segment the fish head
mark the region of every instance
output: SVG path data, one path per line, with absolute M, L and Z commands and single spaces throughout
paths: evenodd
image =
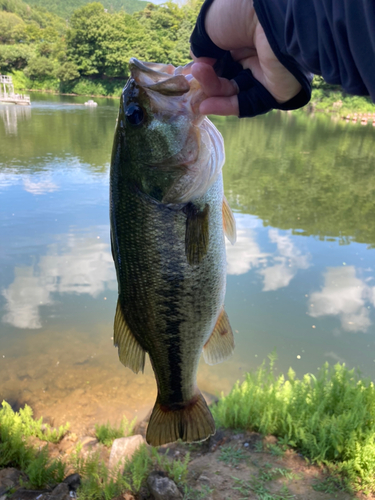
M 207 161 L 211 148 L 207 135 L 207 126 L 202 127 L 205 117 L 199 113 L 199 105 L 205 97 L 198 82 L 192 77 L 190 69 L 192 64 L 177 68 L 172 65 L 140 62 L 136 59 L 131 59 L 129 64 L 131 75 L 122 93 L 118 123 L 117 141 L 121 142 L 121 156 L 123 160 L 120 165 L 127 177 L 136 183 L 141 190 L 159 200 L 168 203 L 180 203 L 186 201 L 181 193 L 186 190 L 187 177 L 183 183 L 185 187 L 181 187 L 181 179 L 191 172 L 191 166 L 196 164 L 203 151 Z

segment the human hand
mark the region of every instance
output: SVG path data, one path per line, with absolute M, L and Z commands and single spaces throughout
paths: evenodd
M 253 116 L 280 107 L 299 93 L 302 87 L 299 82 L 278 59 L 272 50 L 257 16 L 251 0 L 215 0 L 208 8 L 203 20 L 206 34 L 209 38 L 207 49 L 203 47 L 195 29 L 191 38 L 192 48 L 197 54 L 192 53 L 193 60 L 197 63 L 192 66 L 192 74 L 200 82 L 201 86 L 208 98 L 200 104 L 200 113 L 205 114 L 210 114 L 244 116 Z M 218 77 L 213 67 L 220 54 L 224 54 L 229 50 L 233 60 L 239 63 L 238 75 L 230 79 Z M 206 53 L 207 56 L 213 54 L 217 57 L 196 57 Z M 251 70 L 246 72 L 242 70 Z

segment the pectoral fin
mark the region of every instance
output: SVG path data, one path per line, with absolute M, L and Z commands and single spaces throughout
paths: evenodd
M 234 341 L 233 334 L 227 314 L 223 308 L 219 316 L 214 329 L 210 337 L 203 348 L 203 354 L 205 362 L 210 365 L 218 364 L 226 360 L 232 355 L 234 348 Z
M 185 243 L 185 252 L 189 265 L 199 264 L 207 253 L 209 240 L 209 207 L 207 204 L 203 210 L 201 210 L 192 203 L 189 203 L 185 208 L 185 212 L 187 216 L 186 224 Z
M 118 300 L 114 324 L 114 345 L 118 347 L 119 359 L 125 366 L 130 368 L 134 373 L 138 373 L 140 370 L 144 372 L 145 356 L 145 352 L 136 339 L 127 324 L 121 308 L 120 300 Z
M 232 245 L 236 242 L 236 222 L 231 209 L 225 196 L 224 196 L 222 209 L 223 215 L 223 222 L 224 232 L 226 236 Z

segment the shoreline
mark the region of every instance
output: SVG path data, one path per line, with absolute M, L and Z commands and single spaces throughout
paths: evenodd
M 366 109 L 373 108 L 369 111 L 360 110 L 356 104 L 350 105 L 347 104 L 341 92 L 337 96 L 337 92 L 333 92 L 320 99 L 315 99 L 313 94 L 311 101 L 302 108 L 296 110 L 286 111 L 288 113 L 303 112 L 307 114 L 313 114 L 318 113 L 341 119 L 347 122 L 358 123 L 365 125 L 372 121 L 372 124 L 375 128 L 375 103 L 369 103 L 365 97 L 355 96 L 348 96 L 349 101 L 354 98 L 357 103 L 358 99 Z M 113 95 L 93 94 L 83 94 L 59 92 L 51 89 L 30 89 L 17 87 L 16 91 L 28 92 L 55 95 L 56 96 L 83 97 L 87 97 L 105 99 L 112 99 L 119 100 L 120 96 Z M 333 100 L 334 97 L 341 97 L 342 99 Z

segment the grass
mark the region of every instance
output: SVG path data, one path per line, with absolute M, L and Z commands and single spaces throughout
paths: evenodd
M 14 467 L 18 468 L 26 473 L 29 479 L 28 486 L 34 488 L 51 487 L 64 479 L 66 469 L 65 465 L 61 460 L 49 458 L 47 445 L 40 450 L 38 450 L 27 444 L 27 438 L 33 436 L 48 442 L 58 442 L 67 431 L 68 424 L 57 429 L 53 429 L 48 425 L 44 424 L 42 419 L 34 420 L 31 408 L 26 405 L 18 412 L 14 412 L 8 403 L 3 402 L 0 412 L 0 468 L 10 467 Z
M 375 388 L 372 382 L 361 378 L 359 373 L 339 364 L 331 367 L 326 363 L 316 376 L 308 374 L 299 380 L 291 368 L 287 377 L 274 374 L 275 355 L 269 355 L 270 363 L 268 367 L 263 364 L 256 373 L 247 374 L 244 381 L 236 384 L 229 395 L 221 398 L 212 410 L 217 425 L 233 429 L 244 429 L 278 437 L 278 443 L 265 445 L 260 441 L 256 442 L 257 451 L 265 451 L 275 456 L 282 456 L 287 446 L 296 449 L 312 462 L 324 465 L 329 476 L 313 486 L 318 491 L 333 492 L 337 489 L 349 489 L 371 494 L 375 492 Z M 80 496 L 82 500 L 109 500 L 127 491 L 137 494 L 144 485 L 148 475 L 153 470 L 163 470 L 184 491 L 187 499 L 201 498 L 187 484 L 189 454 L 182 460 L 171 460 L 167 453 L 162 455 L 152 448 L 141 447 L 125 465 L 124 473 L 120 474 L 120 468 L 110 472 L 97 454 L 82 458 L 78 447 L 69 464 L 55 459 L 49 459 L 47 445 L 39 451 L 28 445 L 27 438 L 34 436 L 47 442 L 57 442 L 67 431 L 68 425 L 55 429 L 43 423 L 42 419 L 34 420 L 31 409 L 27 406 L 17 412 L 13 411 L 9 404 L 3 402 L 0 412 L 0 468 L 15 467 L 27 473 L 31 488 L 51 487 L 59 482 L 67 472 L 78 472 L 83 478 Z M 285 479 L 289 479 L 287 470 L 266 468 L 256 477 L 235 484 L 238 490 L 251 492 L 262 500 L 291 498 L 287 490 L 279 492 L 276 496 L 268 491 L 267 482 L 277 474 Z M 119 428 L 112 428 L 109 424 L 96 427 L 97 439 L 108 446 L 117 437 L 131 434 L 135 422 L 124 419 Z M 220 449 L 219 460 L 234 467 L 247 458 L 247 451 L 233 446 L 225 446 Z
M 121 495 L 127 491 L 137 494 L 146 483 L 146 479 L 152 470 L 162 470 L 182 489 L 186 487 L 186 479 L 188 471 L 189 453 L 185 456 L 184 460 L 172 460 L 168 458 L 167 453 L 161 456 L 155 448 L 148 448 L 143 444 L 134 454 L 131 460 L 126 462 L 123 474 L 119 467 L 113 471 L 109 470 L 100 458 L 99 453 L 92 453 L 87 458 L 83 458 L 80 454 L 80 447 L 77 447 L 76 451 L 73 455 L 71 464 L 72 470 L 79 473 L 82 479 L 82 483 L 78 491 L 78 497 L 82 500 L 108 500 Z M 189 494 L 192 499 L 192 493 L 189 489 Z
M 278 474 L 270 474 L 270 476 L 264 477 L 258 476 L 260 477 L 253 476 L 249 481 L 241 480 L 237 478 L 233 477 L 234 483 L 234 489 L 237 490 L 240 495 L 245 495 L 239 499 L 242 500 L 247 500 L 251 494 L 255 494 L 258 500 L 290 500 L 295 498 L 289 491 L 285 484 L 282 485 L 279 492 L 275 493 L 271 492 L 267 486 L 267 482 L 272 480 L 276 478 Z
M 78 445 L 75 451 L 66 463 L 59 459 L 50 459 L 48 451 L 48 444 L 39 451 L 27 443 L 27 438 L 33 436 L 51 442 L 56 442 L 67 432 L 68 424 L 56 430 L 43 423 L 42 419 L 34 420 L 31 408 L 27 406 L 15 413 L 7 402 L 3 402 L 0 412 L 0 469 L 7 467 L 15 467 L 26 473 L 28 480 L 25 486 L 36 489 L 45 488 L 52 488 L 63 480 L 68 473 L 77 472 L 82 477 L 82 483 L 79 489 L 79 500 L 109 500 L 128 491 L 137 494 L 145 484 L 148 476 L 152 470 L 162 470 L 182 489 L 187 488 L 186 481 L 190 456 L 188 452 L 183 460 L 173 460 L 168 457 L 168 452 L 161 456 L 155 448 L 148 448 L 144 445 L 137 450 L 130 461 L 126 461 L 123 473 L 119 466 L 114 470 L 110 471 L 101 458 L 99 452 L 90 454 L 85 458 L 80 454 L 82 445 Z M 109 443 L 111 439 L 125 435 L 131 434 L 136 420 L 130 421 L 123 419 L 118 429 L 111 428 L 108 424 L 104 426 L 97 426 L 97 432 L 100 436 L 102 441 Z M 187 498 L 200 498 L 187 489 Z
M 299 380 L 291 368 L 286 379 L 283 375 L 276 376 L 273 369 L 276 356 L 270 354 L 270 365 L 267 369 L 264 363 L 255 374 L 247 374 L 244 382 L 236 384 L 229 395 L 221 398 L 212 411 L 218 425 L 227 428 L 239 428 L 256 431 L 266 435 L 271 434 L 280 438 L 282 442 L 297 449 L 314 463 L 328 465 L 331 472 L 341 474 L 352 488 L 367 494 L 375 492 L 375 388 L 371 381 L 361 380 L 360 374 L 339 364 L 331 367 L 326 363 L 316 376 L 308 374 Z
M 27 437 L 33 436 L 43 441 L 54 443 L 58 443 L 68 431 L 70 426 L 68 422 L 65 426 L 61 426 L 57 429 L 53 428 L 48 424 L 43 423 L 43 418 L 36 420 L 33 419 L 33 410 L 27 405 L 19 410 L 19 412 L 14 412 L 9 404 L 3 401 L 0 411 L 0 425 L 7 427 L 12 434 L 16 434 L 19 432 L 22 436 Z
M 109 423 L 101 425 L 95 424 L 96 437 L 98 441 L 106 446 L 111 446 L 114 440 L 120 438 L 130 436 L 133 434 L 134 427 L 136 422 L 136 417 L 129 423 L 128 419 L 124 416 L 118 428 L 112 427 Z
M 196 490 L 187 485 L 186 484 L 183 490 L 183 499 L 186 500 L 205 500 L 214 490 L 209 487 L 210 486 L 204 485 L 202 486 L 200 490 Z
M 247 459 L 248 455 L 244 450 L 232 447 L 233 446 L 226 446 L 221 448 L 220 454 L 217 460 L 224 462 L 226 465 L 234 467 L 238 465 L 241 461 Z

